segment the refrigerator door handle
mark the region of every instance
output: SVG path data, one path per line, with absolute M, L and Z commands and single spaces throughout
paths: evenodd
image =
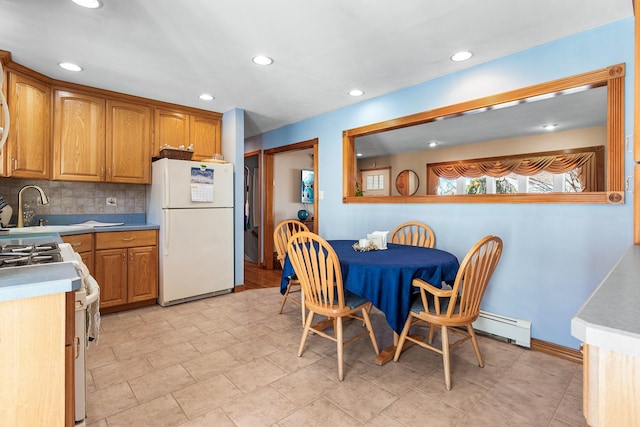
M 165 257 L 169 256 L 169 246 L 170 248 L 169 242 L 171 237 L 170 233 L 171 227 L 169 217 L 169 210 L 167 209 L 163 209 L 164 221 L 163 220 L 164 229 L 164 233 L 163 252 Z
M 168 165 L 166 165 L 168 166 L 163 168 L 163 181 L 164 185 L 163 185 L 165 192 L 164 197 L 163 208 L 168 207 L 170 202 L 170 185 Z

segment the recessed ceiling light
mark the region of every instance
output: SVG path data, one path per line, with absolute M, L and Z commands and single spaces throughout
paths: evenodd
M 211 95 L 206 93 L 202 94 L 199 97 L 201 100 L 210 101 L 214 99 L 215 98 Z
M 80 6 L 92 9 L 96 9 L 102 7 L 102 1 L 100 0 L 72 0 L 72 1 Z
M 455 62 L 465 61 L 469 59 L 473 56 L 473 53 L 469 51 L 460 51 L 451 56 L 451 60 Z
M 430 141 L 428 145 L 428 146 L 432 148 L 437 146 L 438 144 L 438 142 L 436 141 Z
M 59 66 L 65 70 L 77 72 L 82 70 L 82 67 L 79 66 L 75 64 L 67 62 L 66 62 L 59 63 Z
M 356 155 L 357 157 L 361 157 L 364 155 L 361 153 L 357 153 Z
M 252 58 L 253 62 L 258 65 L 262 65 L 265 66 L 273 64 L 274 60 L 271 58 L 263 55 L 259 55 Z
M 551 131 L 558 127 L 558 125 L 556 124 L 547 124 L 542 126 L 545 130 L 550 131 Z
M 362 96 L 364 93 L 365 92 L 359 89 L 352 89 L 354 90 L 351 90 L 347 93 L 351 96 L 356 97 Z

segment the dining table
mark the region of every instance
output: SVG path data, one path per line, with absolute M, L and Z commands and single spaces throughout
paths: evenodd
M 376 363 L 383 364 L 392 358 L 397 340 L 408 317 L 413 297 L 419 290 L 411 284 L 414 279 L 419 278 L 438 288 L 444 283 L 454 281 L 459 267 L 459 262 L 455 255 L 440 249 L 388 243 L 386 249 L 363 251 L 354 249 L 355 240 L 329 240 L 328 242 L 335 251 L 340 263 L 343 283 L 345 289 L 368 300 L 385 315 L 388 324 L 394 332 L 394 346 L 384 349 L 376 359 Z M 287 256 L 283 267 L 281 285 L 281 291 L 284 295 L 290 277 L 295 273 Z

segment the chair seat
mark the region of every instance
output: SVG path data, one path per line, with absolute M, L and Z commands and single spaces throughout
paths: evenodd
M 427 294 L 427 300 L 429 305 L 428 310 L 425 310 L 422 300 L 419 293 L 414 295 L 413 300 L 411 307 L 411 311 L 417 314 L 422 312 L 427 311 L 431 313 L 436 313 L 433 295 Z M 448 309 L 450 298 L 440 298 L 440 313 L 446 313 Z M 458 299 L 455 306 L 454 310 L 454 314 L 459 314 L 460 299 Z
M 352 309 L 353 309 L 362 305 L 368 302 L 368 300 L 362 297 L 347 290 L 345 290 L 344 293 L 345 305 Z M 334 302 L 337 303 L 337 301 Z

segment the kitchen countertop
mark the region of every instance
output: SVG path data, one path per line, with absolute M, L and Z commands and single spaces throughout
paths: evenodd
M 88 228 L 84 230 L 76 230 L 58 233 L 61 235 L 71 235 L 89 233 L 98 233 L 120 231 L 128 231 L 145 230 L 160 229 L 159 225 L 146 223 L 127 223 L 117 226 L 112 226 L 98 227 Z
M 0 302 L 32 297 L 80 289 L 81 280 L 73 264 L 66 262 L 55 263 L 22 267 L 0 268 Z M 121 226 L 97 227 L 58 233 L 46 233 L 12 234 L 0 236 L 0 243 L 7 244 L 62 242 L 60 235 L 72 235 L 76 234 L 159 229 L 159 225 L 144 223 L 126 223 Z
M 69 262 L 59 262 L 61 263 L 43 264 L 26 267 L 13 267 L 0 269 L 0 302 L 8 301 L 77 290 L 81 285 L 81 280 L 73 264 Z M 56 242 L 61 243 L 60 237 L 55 232 L 28 236 L 0 236 L 0 242 L 4 244 L 34 244 Z
M 571 331 L 572 335 L 587 344 L 630 355 L 640 358 L 640 246 L 631 246 L 589 298 L 571 321 Z

